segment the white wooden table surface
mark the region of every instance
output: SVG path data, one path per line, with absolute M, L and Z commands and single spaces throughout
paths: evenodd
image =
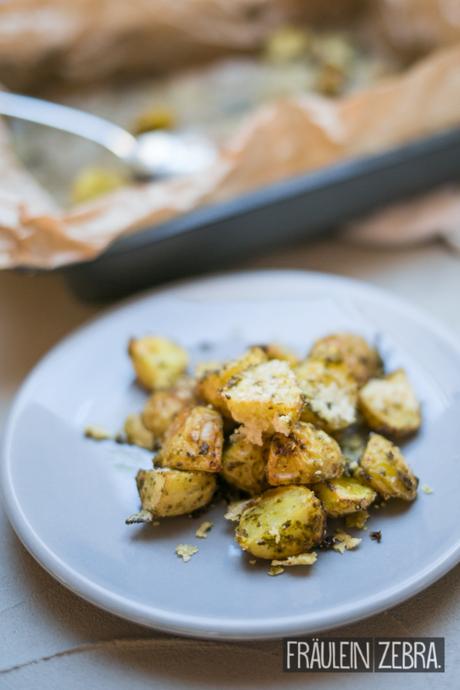
M 303 688 L 377 690 L 404 686 L 408 688 L 457 688 L 460 666 L 460 567 L 456 569 L 420 595 L 389 611 L 362 622 L 340 629 L 340 635 L 369 636 L 385 635 L 442 636 L 446 637 L 447 669 L 445 675 L 343 674 L 286 675 L 281 673 L 281 643 L 277 641 L 250 643 L 219 643 L 182 639 L 160 634 L 109 615 L 84 602 L 58 584 L 37 565 L 20 544 L 0 510 L 0 690 L 18 690 L 157 689 L 198 688 L 242 690 L 248 688 Z M 337 273 L 368 280 L 418 304 L 447 324 L 460 335 L 460 259 L 439 243 L 417 248 L 384 251 L 347 245 L 334 239 L 280 252 L 249 263 L 243 268 L 262 267 L 303 268 Z M 71 296 L 58 276 L 30 276 L 15 274 L 0 274 L 0 411 L 2 423 L 12 397 L 26 374 L 38 359 L 62 337 L 98 311 L 98 307 L 80 304 Z

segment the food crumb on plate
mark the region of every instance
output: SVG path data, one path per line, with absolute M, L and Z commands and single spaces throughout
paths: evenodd
M 106 440 L 111 438 L 111 435 L 104 427 L 96 425 L 90 425 L 84 428 L 84 433 L 85 437 L 98 441 Z
M 376 543 L 381 543 L 382 538 L 382 534 L 380 530 L 376 531 L 374 531 L 369 534 L 371 540 L 378 542 Z
M 347 550 L 351 550 L 357 547 L 361 543 L 362 539 L 353 537 L 345 532 L 340 530 L 337 530 L 333 538 L 334 542 L 332 548 L 336 551 L 343 554 Z
M 287 557 L 286 559 L 278 560 L 273 560 L 271 563 L 272 567 L 283 566 L 291 567 L 292 566 L 313 565 L 317 559 L 317 554 L 314 552 L 311 552 Z
M 129 516 L 125 521 L 126 524 L 141 524 L 152 523 L 152 513 L 146 510 L 142 510 Z M 153 525 L 159 524 L 154 522 Z
M 188 544 L 177 544 L 175 551 L 178 557 L 182 558 L 183 562 L 188 562 L 194 554 L 198 552 L 198 548 L 192 545 Z
M 421 488 L 421 489 L 425 494 L 429 495 L 433 493 L 433 489 L 428 485 L 427 484 L 423 484 Z
M 212 528 L 213 527 L 213 523 L 209 521 L 204 521 L 195 532 L 196 537 L 204 539 L 205 538 L 207 538 L 208 534 Z
M 254 503 L 254 499 L 245 499 L 237 501 L 233 501 L 229 503 L 224 518 L 229 521 L 238 522 L 244 510 L 252 504 Z
M 280 566 L 271 566 L 269 570 L 268 571 L 268 575 L 272 576 L 276 576 L 281 574 L 284 572 L 284 568 Z

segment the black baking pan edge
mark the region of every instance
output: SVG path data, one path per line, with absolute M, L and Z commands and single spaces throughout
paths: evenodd
M 105 301 L 117 298 L 134 291 L 169 280 L 208 271 L 215 271 L 232 263 L 281 245 L 317 236 L 383 205 L 427 190 L 437 185 L 460 178 L 460 127 L 409 143 L 381 154 L 357 158 L 273 184 L 226 202 L 202 208 L 159 225 L 147 227 L 116 241 L 97 259 L 72 265 L 61 269 L 73 291 L 84 300 Z

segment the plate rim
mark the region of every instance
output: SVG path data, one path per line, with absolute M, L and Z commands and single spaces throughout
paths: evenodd
M 12 479 L 9 472 L 9 448 L 15 432 L 15 419 L 30 385 L 39 369 L 73 338 L 96 323 L 145 300 L 162 296 L 181 297 L 171 293 L 189 287 L 201 287 L 211 283 L 222 283 L 254 278 L 261 281 L 275 277 L 280 280 L 290 277 L 315 283 L 334 282 L 375 297 L 395 305 L 400 313 L 405 312 L 412 319 L 432 330 L 454 350 L 460 359 L 460 347 L 454 334 L 441 322 L 404 299 L 365 281 L 333 274 L 296 269 L 257 269 L 253 270 L 225 272 L 173 283 L 137 294 L 117 303 L 86 320 L 54 345 L 35 365 L 23 381 L 15 395 L 6 419 L 1 447 L 0 469 L 1 491 L 5 512 L 19 540 L 36 561 L 56 580 L 74 593 L 92 604 L 124 619 L 165 632 L 192 637 L 235 640 L 252 639 L 275 639 L 292 635 L 324 631 L 355 622 L 389 609 L 414 596 L 439 579 L 460 562 L 460 537 L 437 559 L 396 587 L 390 587 L 353 605 L 336 607 L 326 616 L 320 613 L 310 616 L 306 614 L 284 618 L 278 617 L 264 620 L 238 619 L 231 621 L 170 612 L 136 603 L 101 586 L 75 571 L 50 550 L 37 534 L 27 520 L 16 496 Z

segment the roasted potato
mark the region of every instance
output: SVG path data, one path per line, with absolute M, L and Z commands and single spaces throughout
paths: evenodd
M 354 427 L 350 427 L 335 435 L 337 441 L 347 464 L 350 465 L 356 464 L 361 459 L 367 444 L 369 433 L 368 429 L 361 426 Z
M 263 433 L 272 434 L 276 432 L 288 435 L 299 417 L 302 405 L 301 394 L 294 375 L 287 362 L 278 360 L 271 360 L 245 370 L 238 376 L 234 376 L 223 389 L 223 395 L 226 400 L 229 412 L 234 420 L 242 424 L 247 438 L 254 443 L 259 445 L 263 444 Z
M 72 201 L 76 204 L 82 204 L 109 193 L 126 185 L 129 181 L 127 175 L 113 169 L 100 167 L 87 167 L 80 170 L 73 182 L 71 191 Z
M 206 472 L 198 472 L 163 469 L 155 469 L 153 470 L 139 470 L 136 477 L 137 486 L 143 510 L 149 511 L 154 517 L 168 517 L 187 514 L 208 504 L 211 500 L 216 488 L 216 476 Z
M 224 449 L 222 460 L 222 474 L 227 482 L 241 490 L 246 492 L 251 495 L 258 495 L 267 487 L 266 474 L 266 450 L 265 446 L 256 445 L 250 442 L 240 430 L 236 430 L 229 439 L 228 443 Z
M 339 446 L 335 440 L 322 430 L 315 427 L 311 423 L 297 422 L 289 436 L 275 434 L 271 440 L 269 450 L 267 468 L 267 477 L 270 485 L 311 484 L 340 476 L 344 469 L 344 460 Z
M 152 391 L 172 386 L 179 377 L 185 372 L 188 362 L 188 355 L 184 349 L 172 341 L 162 337 L 154 336 L 147 336 L 137 339 L 133 338 L 129 342 L 128 351 L 139 383 L 145 388 Z
M 236 539 L 243 550 L 249 552 L 256 557 L 266 559 L 274 559 L 285 558 L 306 552 L 323 539 L 325 528 L 325 514 L 320 502 L 309 488 L 298 486 L 290 486 L 271 489 L 263 494 L 249 507 L 243 512 L 236 530 Z
M 345 364 L 314 359 L 306 359 L 295 370 L 296 377 L 304 398 L 304 404 L 301 416 L 302 421 L 310 422 L 330 433 L 340 431 L 355 423 L 357 410 L 358 387 Z
M 201 383 L 201 379 L 203 379 L 207 374 L 214 373 L 221 369 L 224 365 L 224 363 L 220 361 L 214 360 L 206 361 L 198 362 L 195 367 L 194 372 L 195 382 Z M 208 402 L 210 405 L 210 401 L 205 401 Z
M 376 492 L 369 487 L 364 485 L 356 479 L 349 477 L 341 477 L 318 484 L 314 487 L 314 491 L 320 500 L 328 516 L 335 517 L 341 517 L 358 511 L 365 510 L 374 501 L 377 496 Z
M 261 348 L 257 347 L 252 347 L 239 358 L 213 368 L 209 365 L 200 376 L 197 383 L 197 396 L 204 401 L 212 405 L 224 415 L 229 416 L 229 413 L 226 400 L 222 393 L 223 388 L 232 380 L 236 379 L 240 374 L 250 367 L 261 363 L 267 361 L 267 356 Z
M 381 379 L 372 379 L 359 391 L 359 408 L 366 422 L 371 429 L 397 437 L 403 437 L 411 434 L 419 429 L 421 422 L 421 413 L 420 406 L 406 374 L 404 370 L 399 369 Z
M 260 345 L 259 347 L 264 351 L 267 356 L 269 360 L 274 359 L 285 361 L 287 361 L 291 367 L 296 367 L 299 363 L 299 357 L 293 353 L 290 349 L 276 343 L 269 343 L 266 345 Z
M 175 418 L 165 434 L 163 445 L 155 460 L 155 465 L 178 469 L 211 472 L 219 472 L 221 468 L 223 440 L 223 427 L 221 415 L 215 410 L 210 407 L 201 406 L 197 405 L 183 410 Z
M 154 443 L 155 441 L 154 434 L 144 426 L 142 419 L 140 414 L 132 414 L 127 417 L 124 424 L 124 430 L 128 443 L 150 450 L 154 449 Z
M 379 434 L 372 433 L 361 461 L 355 472 L 357 478 L 365 482 L 382 496 L 386 500 L 390 498 L 399 498 L 410 502 L 416 498 L 418 483 L 418 479 L 407 464 L 399 448 L 390 441 Z
M 383 364 L 380 356 L 377 350 L 369 345 L 364 338 L 358 335 L 347 333 L 338 333 L 327 336 L 316 341 L 311 349 L 309 353 L 309 358 L 330 361 L 328 362 L 342 363 L 347 366 L 352 376 L 360 387 L 370 379 L 380 375 L 383 371 Z
M 169 107 L 160 105 L 156 105 L 140 113 L 134 123 L 132 130 L 136 136 L 147 132 L 159 130 L 172 129 L 176 126 L 176 117 L 174 111 Z
M 195 381 L 190 377 L 183 376 L 170 388 L 156 391 L 151 395 L 146 404 L 142 413 L 142 419 L 145 427 L 154 433 L 156 439 L 162 439 L 166 431 L 171 424 L 175 416 L 183 409 L 194 402 L 194 391 Z

